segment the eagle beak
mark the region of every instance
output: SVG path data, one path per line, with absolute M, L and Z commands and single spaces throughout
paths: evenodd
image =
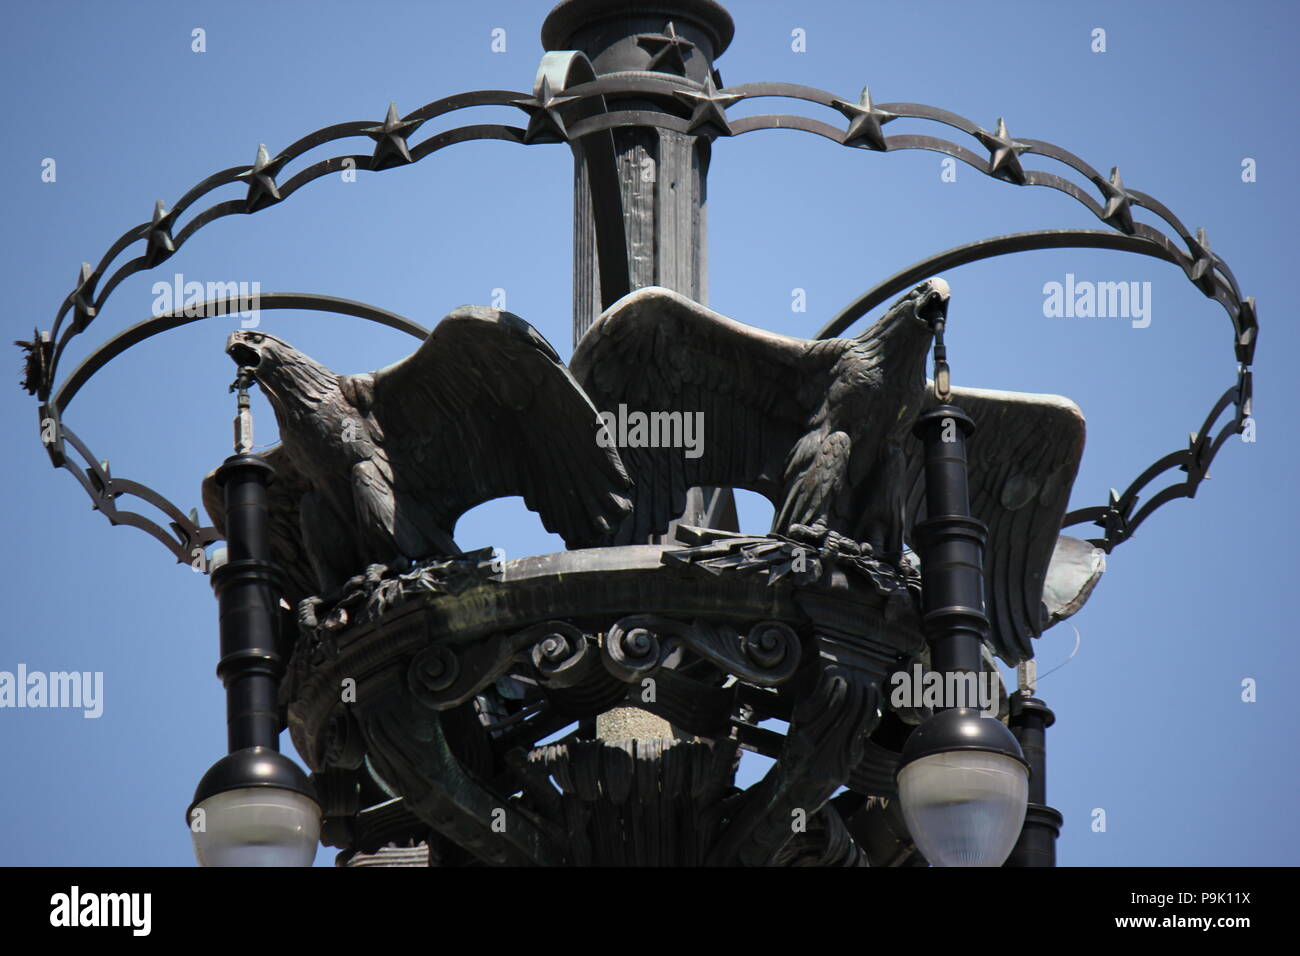
M 260 361 L 260 354 L 245 341 L 241 332 L 235 332 L 229 337 L 225 352 L 241 367 L 256 368 Z
M 916 310 L 917 317 L 925 321 L 933 327 L 946 320 L 950 296 L 950 288 L 944 279 L 936 278 L 930 280 L 926 283 L 927 289 L 922 295 Z

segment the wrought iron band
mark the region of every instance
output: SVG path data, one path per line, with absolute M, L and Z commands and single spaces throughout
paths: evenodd
M 1242 432 L 1250 414 L 1251 372 L 1258 327 L 1253 298 L 1242 299 L 1232 270 L 1210 248 L 1203 229 L 1193 236 L 1169 209 L 1148 194 L 1125 187 L 1116 167 L 1108 178 L 1069 151 L 1041 140 L 1011 138 L 1001 120 L 994 133 L 953 112 L 915 103 L 872 104 L 866 90 L 856 104 L 815 88 L 785 83 L 747 83 L 719 90 L 674 77 L 621 73 L 564 86 L 569 79 L 590 75 L 566 63 L 563 68 L 541 71 L 532 96 L 502 89 L 464 93 L 436 100 L 399 119 L 393 109 L 381 123 L 363 121 L 335 124 L 304 136 L 273 157 L 261 148 L 253 165 L 232 167 L 201 180 L 168 211 L 159 202 L 152 220 L 124 232 L 93 269 L 84 264 L 77 284 L 59 307 L 51 332 L 35 336 L 27 382 L 41 402 L 42 438 L 56 466 L 69 468 L 111 522 L 139 526 L 164 543 L 183 562 L 215 534 L 141 484 L 111 477 L 60 419 L 62 408 L 98 369 L 137 341 L 190 320 L 173 314 L 128 328 L 83 362 L 50 403 L 57 364 L 69 341 L 88 327 L 119 283 L 132 274 L 161 264 L 202 227 L 224 216 L 251 213 L 279 203 L 310 181 L 347 169 L 380 170 L 413 163 L 453 143 L 492 138 L 518 143 L 591 141 L 600 161 L 608 164 L 607 131 L 629 125 L 656 127 L 692 135 L 733 136 L 765 129 L 791 129 L 813 133 L 849 147 L 881 152 L 923 148 L 956 158 L 984 174 L 1019 185 L 1043 186 L 1068 194 L 1115 231 L 1047 230 L 997 237 L 949 250 L 902 271 L 853 302 L 819 336 L 836 336 L 881 301 L 936 270 L 1027 249 L 1074 247 L 1108 248 L 1150 255 L 1178 265 L 1206 296 L 1219 301 L 1233 322 L 1238 381 L 1220 400 L 1186 449 L 1161 458 L 1104 506 L 1070 512 L 1064 526 L 1092 521 L 1104 529 L 1094 543 L 1108 551 L 1127 538 L 1150 513 L 1169 499 L 1192 496 L 1226 437 Z M 529 129 L 493 124 L 463 126 L 435 134 L 413 147 L 407 140 L 422 124 L 438 116 L 475 106 L 511 106 L 531 115 Z M 800 100 L 839 111 L 850 121 L 846 129 L 796 114 L 768 114 L 727 120 L 725 110 L 738 102 L 763 96 Z M 319 145 L 354 137 L 368 137 L 376 143 L 371 153 L 332 157 L 307 167 L 281 184 L 275 179 L 289 162 Z M 917 134 L 883 136 L 882 127 L 899 118 L 927 120 L 951 127 L 977 140 L 989 158 L 948 140 Z M 194 216 L 181 231 L 172 233 L 178 217 L 211 191 L 237 182 L 248 185 L 246 198 L 217 203 Z M 1100 200 L 1066 178 L 1020 165 L 1022 154 L 1040 155 L 1064 164 L 1094 183 Z M 146 517 L 116 510 L 115 499 L 129 493 L 142 498 L 172 517 L 173 538 Z M 1175 467 L 1185 471 L 1188 478 L 1155 494 L 1138 509 L 1139 492 L 1157 476 Z M 352 309 L 325 308 L 371 319 L 412 331 L 414 325 L 381 310 L 351 302 Z M 667 110 L 609 110 L 606 100 L 638 98 L 664 103 Z M 1132 207 L 1145 208 L 1168 225 L 1187 249 L 1151 225 L 1133 221 Z M 110 266 L 130 245 L 143 240 L 145 252 L 122 265 L 97 288 Z M 88 472 L 62 454 L 66 438 L 87 461 Z M 1211 439 L 1209 430 L 1231 403 L 1236 415 Z M 328 298 L 304 296 L 294 308 L 319 308 Z M 554 73 L 563 94 L 557 96 L 548 83 Z

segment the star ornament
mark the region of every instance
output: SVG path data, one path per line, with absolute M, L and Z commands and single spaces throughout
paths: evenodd
M 1019 155 L 1029 150 L 1030 146 L 1012 139 L 1009 134 L 1004 119 L 999 117 L 996 134 L 982 129 L 977 130 L 975 134 L 984 146 L 990 150 L 989 173 L 997 177 L 1023 186 L 1027 180 L 1019 159 Z
M 93 303 L 94 283 L 94 276 L 90 264 L 83 262 L 79 274 L 76 286 L 72 294 L 73 312 L 73 329 L 78 332 L 82 331 L 97 315 L 97 309 Z
M 1208 236 L 1204 227 L 1198 227 L 1194 247 L 1194 260 L 1188 272 L 1189 278 L 1198 285 L 1206 296 L 1213 297 L 1216 290 L 1215 267 L 1215 257 L 1210 247 Z
M 720 93 L 711 75 L 706 78 L 702 91 L 680 90 L 675 94 L 694 109 L 688 123 L 687 133 L 693 133 L 700 129 L 711 135 L 732 135 L 732 131 L 725 115 L 725 109 L 742 99 L 741 95 Z
M 685 77 L 686 69 L 686 56 L 695 49 L 695 44 L 676 33 L 674 22 L 669 21 L 661 34 L 641 34 L 636 37 L 638 45 L 651 54 L 651 59 L 647 69 L 651 71 L 670 73 Z
M 524 139 L 524 143 L 543 142 L 567 142 L 568 134 L 564 119 L 559 107 L 576 99 L 571 96 L 557 95 L 553 92 L 547 77 L 543 76 L 534 96 L 528 99 L 513 101 L 512 105 L 517 106 L 530 114 L 530 120 Z
M 170 230 L 170 216 L 161 200 L 157 200 L 151 224 L 146 235 L 147 248 L 145 254 L 145 266 L 151 268 L 168 259 L 175 251 L 175 245 Z
M 875 108 L 872 102 L 868 88 L 864 86 L 858 103 L 854 104 L 839 100 L 833 101 L 832 106 L 846 116 L 850 122 L 843 141 L 843 145 L 886 152 L 887 148 L 882 130 L 883 124 L 897 117 L 896 114 Z
M 247 182 L 250 188 L 246 200 L 245 213 L 251 213 L 280 201 L 281 197 L 274 178 L 279 169 L 280 162 L 272 162 L 264 144 L 260 144 L 252 167 L 236 177 Z
M 423 120 L 403 120 L 399 117 L 395 103 L 390 102 L 384 124 L 366 129 L 364 133 L 377 143 L 372 159 L 371 170 L 378 170 L 406 164 L 413 162 L 406 138 L 423 124 Z
M 1135 226 L 1131 211 L 1131 199 L 1124 186 L 1118 167 L 1112 167 L 1109 181 L 1101 186 L 1107 197 L 1107 204 L 1103 213 L 1103 220 L 1130 235 L 1135 232 Z

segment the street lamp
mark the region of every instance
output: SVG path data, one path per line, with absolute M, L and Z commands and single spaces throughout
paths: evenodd
M 314 860 L 320 832 L 320 810 L 306 775 L 291 759 L 268 747 L 251 747 L 231 753 L 216 763 L 201 780 L 188 814 L 197 861 L 203 866 L 310 866 Z
M 1001 722 L 968 707 L 940 710 L 912 733 L 901 756 L 898 780 L 901 808 L 910 833 L 924 857 L 935 866 L 1001 866 L 1020 836 L 1028 799 L 1029 768 L 1014 737 Z
M 943 706 L 909 736 L 900 758 L 898 774 L 899 800 L 909 831 L 927 861 L 939 866 L 1001 866 L 1020 836 L 1028 801 L 1029 766 L 1014 735 L 999 720 L 984 717 L 966 701 L 944 697 Z M 978 675 L 981 670 L 981 649 L 990 629 L 985 607 L 983 573 L 986 526 L 971 515 L 965 439 L 974 431 L 974 423 L 960 408 L 947 403 L 950 396 L 942 316 L 935 320 L 935 398 L 943 403 L 920 417 L 913 431 L 924 447 L 927 518 L 917 526 L 923 573 L 923 624 L 930 644 L 932 668 L 944 678 L 945 696 L 958 686 L 949 676 Z
M 210 768 L 200 782 L 187 814 L 198 863 L 205 866 L 309 866 L 313 862 L 320 831 L 320 808 L 308 778 L 296 764 L 277 750 L 280 727 L 278 691 L 285 664 L 278 649 L 279 573 L 270 558 L 267 488 L 275 475 L 270 465 L 252 454 L 252 424 L 247 389 L 253 378 L 252 369 L 243 368 L 231 389 L 239 394 L 235 423 L 235 452 L 215 474 L 224 494 L 227 523 L 226 560 L 211 571 L 211 583 L 218 599 L 222 655 L 217 671 L 226 687 L 229 753 Z

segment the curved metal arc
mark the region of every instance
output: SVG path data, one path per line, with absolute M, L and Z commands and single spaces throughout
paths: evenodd
M 413 162 L 417 162 L 427 156 L 439 150 L 456 143 L 478 140 L 494 139 L 525 145 L 525 129 L 499 124 L 474 124 L 443 131 L 410 148 Z
M 515 105 L 514 101 L 526 98 L 526 94 L 510 91 L 493 90 L 471 92 L 437 100 L 408 115 L 407 119 L 424 120 L 459 109 L 487 105 Z M 324 143 L 348 137 L 365 135 L 364 129 L 383 124 L 356 121 L 326 127 L 301 138 L 271 159 L 269 166 L 277 170 L 298 155 Z M 167 214 L 173 224 L 186 209 L 208 192 L 237 181 L 254 167 L 247 165 L 227 168 L 207 177 L 188 190 Z M 146 237 L 152 226 L 151 221 L 128 229 L 109 248 L 91 274 L 86 287 L 93 290 L 112 263 L 126 247 Z M 237 211 L 246 211 L 243 199 L 219 204 L 222 212 L 210 215 L 215 206 L 200 215 L 172 238 L 177 249 L 202 225 Z M 78 331 L 60 339 L 63 323 L 78 291 L 80 286 L 65 297 L 57 311 L 51 329 L 52 337 L 57 341 L 53 364 L 56 369 L 65 341 Z M 93 305 L 100 309 L 115 285 L 140 268 L 127 268 L 135 264 L 133 260 L 114 274 L 114 280 L 99 290 Z M 438 145 L 422 150 L 421 157 L 451 142 L 471 138 L 519 139 L 512 132 L 504 134 L 486 133 L 481 136 L 452 137 L 447 134 L 437 134 L 433 139 L 443 138 Z M 512 130 L 516 128 L 495 126 L 496 130 Z M 482 129 L 482 127 L 465 127 L 461 129 Z
M 454 143 L 482 139 L 494 139 L 522 143 L 525 135 L 523 129 L 495 124 L 481 124 L 451 129 L 429 138 L 411 150 L 413 162 Z M 320 162 L 301 171 L 281 186 L 281 201 L 306 183 L 339 170 L 346 159 L 357 161 L 357 168 L 369 170 L 371 156 L 354 155 L 349 157 L 334 157 Z M 240 198 L 216 204 L 195 216 L 172 240 L 177 251 L 200 228 L 220 218 L 247 212 L 246 202 Z M 97 310 L 101 309 L 111 293 L 122 281 L 134 274 L 151 268 L 145 256 L 139 256 L 121 265 L 98 292 L 93 304 Z M 106 256 L 101 268 L 132 243 L 145 237 L 151 224 L 142 224 L 124 234 Z M 56 343 L 51 362 L 52 373 L 56 370 L 68 343 L 81 331 L 70 327 Z M 69 294 L 56 317 L 55 332 L 56 337 L 59 324 L 72 304 L 76 293 Z M 98 272 L 92 274 L 88 284 L 92 287 L 99 276 Z M 209 181 L 214 181 L 219 177 L 209 177 Z
M 1143 238 L 1102 230 L 1038 230 L 992 237 L 951 248 L 909 266 L 878 284 L 848 305 L 814 336 L 819 339 L 835 338 L 878 305 L 940 271 L 986 259 L 1026 251 L 1061 248 L 1097 248 L 1139 253 L 1178 264 L 1167 250 Z
M 402 118 L 404 122 L 416 121 L 425 122 L 444 114 L 466 108 L 478 106 L 508 106 L 515 105 L 515 101 L 528 98 L 528 94 L 516 91 L 500 90 L 481 90 L 454 94 L 428 103 Z
M 1076 170 L 1101 189 L 1103 183 L 1109 183 L 1095 168 L 1072 152 L 1050 142 L 1026 138 L 1017 138 L 1018 142 L 1029 145 L 1030 149 L 1027 152 L 1056 160 Z
M 816 134 L 839 144 L 843 144 L 844 132 L 837 127 L 821 121 L 792 114 L 762 114 L 740 118 L 729 122 L 732 135 L 737 136 L 763 129 L 789 129 Z
M 138 323 L 123 331 L 96 350 L 81 363 L 58 390 L 51 404 L 57 414 L 61 415 L 73 398 L 93 375 L 127 349 L 155 335 L 204 319 L 236 313 L 247 309 L 248 301 L 236 295 L 207 300 L 199 305 L 174 310 Z M 404 332 L 422 340 L 428 337 L 429 330 L 410 319 L 365 303 L 347 299 L 306 293 L 262 293 L 257 298 L 257 309 L 291 309 L 329 312 L 361 318 Z M 201 310 L 197 315 L 186 314 L 191 309 Z
M 1065 515 L 1062 529 L 1092 522 L 1105 530 L 1103 537 L 1089 540 L 1109 553 L 1117 545 L 1132 536 L 1140 524 L 1164 503 L 1182 497 L 1193 498 L 1219 450 L 1229 437 L 1244 430 L 1241 407 L 1244 397 L 1238 385 L 1226 391 L 1215 404 L 1191 447 L 1172 452 L 1159 459 L 1138 476 L 1111 504 L 1074 510 Z M 1150 497 L 1135 511 L 1143 489 L 1160 475 L 1174 468 L 1184 468 L 1187 472 L 1187 478 L 1164 488 Z M 1224 425 L 1213 439 L 1209 439 L 1211 425 L 1231 405 L 1236 405 L 1238 414 Z
M 60 437 L 73 447 L 86 463 L 88 470 L 67 457 L 59 467 L 70 472 L 92 499 L 92 507 L 103 513 L 112 526 L 124 525 L 135 527 L 151 535 L 173 553 L 179 563 L 189 563 L 195 558 L 194 549 L 202 549 L 222 538 L 213 526 L 199 526 L 171 502 L 153 489 L 132 480 L 113 477 L 101 466 L 87 445 L 70 429 L 60 423 Z M 166 514 L 171 520 L 174 534 L 170 534 L 156 522 L 137 512 L 122 510 L 117 506 L 117 499 L 127 495 L 140 498 Z
M 768 97 L 795 99 L 820 105 L 834 109 L 834 102 L 843 102 L 843 98 L 836 96 L 828 91 L 804 85 L 780 82 L 765 82 L 761 81 L 739 84 L 725 88 L 719 93 L 730 96 L 737 96 L 742 99 L 750 99 Z
M 184 229 L 174 235 L 173 240 L 178 249 L 194 234 L 200 229 L 214 221 L 227 216 L 244 214 L 246 209 L 246 203 L 244 199 L 229 200 L 213 205 L 191 219 Z
M 843 100 L 824 90 L 795 84 L 758 82 L 727 87 L 719 93 L 744 99 L 762 97 L 792 98 L 832 108 Z M 947 110 L 918 103 L 881 103 L 875 108 L 886 115 L 881 124 L 900 118 L 920 119 L 940 123 L 974 137 L 989 132 L 967 118 Z M 988 162 L 964 147 L 938 138 L 920 135 L 905 135 L 885 138 L 889 150 L 915 148 L 941 152 L 959 159 L 987 175 L 993 175 Z M 1093 166 L 1068 150 L 1042 140 L 1017 137 L 1016 142 L 1026 147 L 1025 153 L 1043 156 L 1066 165 L 1093 183 L 1105 195 L 1107 182 Z M 773 115 L 760 122 L 758 117 L 746 117 L 732 122 L 733 134 L 768 128 L 804 129 L 843 143 L 844 135 L 838 128 L 800 117 Z M 1099 218 L 1105 218 L 1098 199 L 1089 196 L 1077 185 L 1062 177 L 1042 171 L 1026 171 L 1027 185 L 1045 185 L 1067 193 L 1086 205 Z M 1190 251 L 1197 252 L 1197 242 L 1177 217 L 1160 202 L 1140 191 L 1126 190 L 1124 194 L 1131 204 L 1146 208 L 1163 220 L 1186 242 Z M 670 86 L 641 77 L 622 79 L 617 77 L 599 81 L 599 92 L 606 95 L 621 93 L 675 92 Z M 1220 258 L 1211 252 L 1211 262 L 1222 271 L 1224 283 L 1232 292 L 1232 299 L 1240 300 L 1240 289 L 1235 279 Z M 596 93 L 596 83 L 573 87 L 572 94 L 579 97 Z M 676 128 L 650 119 L 648 124 Z M 833 128 L 839 135 L 828 135 Z
M 1237 354 L 1247 365 L 1257 328 L 1253 306 L 1245 316 L 1237 280 L 1223 260 L 1198 238 L 1193 238 L 1173 213 L 1146 193 L 1124 190 L 1124 199 L 1161 217 L 1185 243 L 1190 254 L 1181 253 L 1160 231 L 1135 223 L 1137 235 L 1081 230 L 1040 231 L 986 240 L 940 254 L 897 275 L 855 302 L 821 332 L 819 338 L 837 334 L 884 298 L 911 284 L 913 272 L 943 268 L 1014 251 L 1017 239 L 1024 249 L 1081 246 L 1136 251 L 1177 264 L 1190 276 L 1198 263 L 1208 263 L 1208 279 L 1196 269 L 1197 280 L 1207 295 L 1222 304 L 1235 325 Z M 651 125 L 690 133 L 688 120 L 638 110 L 611 114 L 602 100 L 597 115 L 581 120 L 570 129 L 570 140 L 591 137 L 621 125 Z M 89 294 L 111 262 L 126 246 L 146 236 L 152 224 L 142 224 L 122 235 L 87 280 L 64 299 L 56 315 L 52 335 L 57 341 L 51 363 L 51 379 L 68 341 L 94 319 L 59 336 L 62 322 L 79 293 Z M 588 78 L 583 71 L 583 82 L 566 90 L 574 98 L 648 92 L 675 96 L 681 86 L 671 80 L 637 77 L 630 80 Z M 801 129 L 843 143 L 846 135 L 836 127 L 803 117 L 775 114 L 737 119 L 731 126 L 731 134 L 771 128 Z M 960 115 L 922 104 L 888 103 L 879 105 L 885 123 L 896 118 L 917 118 L 938 122 L 977 137 L 988 132 Z M 408 115 L 407 120 L 422 120 L 455 109 L 476 105 L 514 105 L 525 96 L 505 91 L 482 91 L 440 99 Z M 950 155 L 988 175 L 994 175 L 989 162 L 959 145 L 927 135 L 887 137 L 886 149 L 928 149 Z M 726 88 L 722 93 L 740 98 L 772 96 L 800 99 L 833 108 L 839 98 L 820 90 L 793 84 L 757 84 Z M 524 132 L 513 127 L 480 126 L 438 134 L 411 151 L 415 160 L 452 142 L 487 137 L 524 141 Z M 1060 147 L 1037 140 L 1018 140 L 1025 152 L 1045 156 L 1073 168 L 1106 194 L 1105 184 L 1096 169 Z M 1049 186 L 1072 196 L 1101 219 L 1105 216 L 1099 204 L 1068 179 L 1038 170 L 1026 170 L 1023 184 Z M 310 145 L 365 132 L 358 124 L 338 124 L 302 138 L 269 163 L 274 171 Z M 207 190 L 236 180 L 252 167 L 236 167 L 210 176 L 187 193 L 169 215 L 173 218 Z M 246 202 L 232 201 L 203 212 L 180 233 L 181 241 L 215 218 L 246 210 Z M 288 192 L 337 168 L 347 157 L 324 161 L 298 174 L 285 184 Z M 1205 469 L 1231 430 L 1241 431 L 1245 398 L 1239 387 L 1235 392 L 1239 415 L 1208 445 L 1209 455 L 1200 465 Z M 83 363 L 59 392 L 53 406 L 60 411 L 94 370 Z M 93 300 L 97 310 L 121 279 L 146 267 L 143 255 L 120 268 Z M 1157 505 L 1153 498 L 1125 528 L 1124 537 Z M 1115 507 L 1070 513 L 1102 514 L 1109 523 L 1117 516 Z M 1185 487 L 1193 492 L 1201 476 L 1190 473 Z M 1182 485 L 1155 496 L 1163 503 Z M 1206 443 L 1202 437 L 1197 454 L 1205 453 Z M 874 294 L 880 298 L 862 307 Z

